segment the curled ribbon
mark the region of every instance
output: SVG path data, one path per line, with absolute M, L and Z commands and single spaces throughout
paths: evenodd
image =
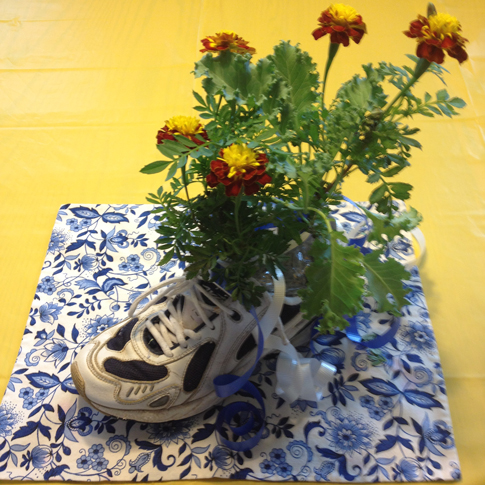
M 332 365 L 326 362 L 322 362 L 314 358 L 306 358 L 297 352 L 294 346 L 290 344 L 284 344 L 281 338 L 272 335 L 268 338 L 267 345 L 270 349 L 281 350 L 277 361 L 276 372 L 277 382 L 276 393 L 287 402 L 291 403 L 298 399 L 313 401 L 321 400 L 323 392 L 330 378 L 334 376 L 336 372 L 336 368 Z
M 283 275 L 278 269 L 278 279 L 274 281 L 274 292 L 273 301 L 260 322 L 253 307 L 251 313 L 257 324 L 255 331 L 257 338 L 257 348 L 255 361 L 251 367 L 241 376 L 229 374 L 220 375 L 214 379 L 215 393 L 220 397 L 228 397 L 242 390 L 255 398 L 260 405 L 260 409 L 248 402 L 237 402 L 224 406 L 218 415 L 216 422 L 216 428 L 219 440 L 227 447 L 234 451 L 245 451 L 253 448 L 260 440 L 264 429 L 265 413 L 264 401 L 258 389 L 248 381 L 265 349 L 274 350 L 280 350 L 276 369 L 277 385 L 276 392 L 285 400 L 292 402 L 299 398 L 314 401 L 321 398 L 323 389 L 329 378 L 335 374 L 336 368 L 331 365 L 312 358 L 303 358 L 290 342 L 284 343 L 280 337 L 271 334 L 278 320 L 284 302 L 285 286 Z M 234 436 L 242 441 L 231 441 L 224 437 L 227 433 L 226 428 L 230 429 Z M 238 420 L 243 424 L 235 424 Z

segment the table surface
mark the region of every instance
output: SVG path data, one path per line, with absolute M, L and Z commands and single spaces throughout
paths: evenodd
M 258 55 L 265 56 L 280 39 L 291 40 L 309 52 L 322 70 L 326 57 L 328 39 L 315 42 L 310 34 L 322 9 L 328 5 L 316 1 L 186 0 L 180 2 L 137 0 L 71 2 L 67 0 L 4 0 L 0 2 L 0 144 L 3 156 L 0 166 L 0 332 L 0 393 L 6 386 L 19 346 L 58 208 L 66 202 L 115 203 L 144 203 L 146 193 L 155 191 L 165 180 L 161 175 L 146 176 L 137 172 L 144 165 L 158 159 L 154 136 L 166 119 L 179 114 L 193 114 L 191 90 L 200 88 L 190 73 L 199 56 L 200 38 L 223 29 L 235 30 L 257 48 Z M 420 271 L 441 357 L 465 485 L 484 483 L 485 423 L 483 416 L 485 393 L 484 325 L 485 301 L 481 294 L 485 280 L 484 238 L 485 228 L 485 30 L 480 19 L 485 18 L 485 4 L 479 0 L 436 2 L 437 10 L 450 13 L 461 21 L 470 59 L 462 65 L 447 57 L 447 91 L 463 98 L 468 105 L 456 119 L 429 118 L 417 119 L 423 150 L 413 152 L 412 167 L 403 172 L 401 179 L 415 186 L 411 202 L 424 216 L 422 227 L 429 249 Z M 355 1 L 351 4 L 362 14 L 369 33 L 359 45 L 340 50 L 328 81 L 327 93 L 332 93 L 365 63 L 385 60 L 400 65 L 407 62 L 405 53 L 414 53 L 415 42 L 401 34 L 418 13 L 425 14 L 426 2 Z M 344 193 L 356 200 L 365 200 L 371 189 L 358 175 L 349 181 Z M 420 89 L 433 92 L 443 88 L 437 77 L 424 77 Z

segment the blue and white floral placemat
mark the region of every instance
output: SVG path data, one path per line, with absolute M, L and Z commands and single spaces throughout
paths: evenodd
M 265 396 L 267 414 L 265 432 L 259 445 L 250 452 L 234 453 L 218 443 L 214 425 L 218 407 L 188 420 L 157 424 L 146 424 L 112 418 L 91 409 L 77 393 L 70 376 L 70 364 L 83 344 L 108 327 L 124 319 L 131 302 L 147 288 L 182 270 L 175 259 L 163 267 L 157 265 L 161 255 L 154 248 L 156 221 L 149 205 L 63 205 L 59 211 L 16 363 L 0 408 L 0 480 L 153 481 L 218 477 L 256 480 L 362 482 L 453 480 L 461 478 L 440 361 L 417 269 L 412 271 L 410 305 L 405 308 L 401 327 L 394 340 L 381 349 L 371 350 L 357 346 L 346 338 L 336 338 L 330 345 L 321 347 L 318 357 L 336 365 L 338 372 L 321 401 L 284 402 L 274 392 L 275 358 L 270 358 L 258 364 L 252 380 Z M 367 303 L 359 318 L 359 327 L 363 333 L 381 332 L 390 318 L 375 312 L 372 303 Z M 346 230 L 363 219 L 353 206 L 344 203 L 336 214 Z M 398 239 L 389 246 L 387 254 L 403 261 L 413 255 L 410 240 Z

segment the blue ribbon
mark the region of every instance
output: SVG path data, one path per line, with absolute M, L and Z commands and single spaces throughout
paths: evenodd
M 252 306 L 250 313 L 256 321 L 258 330 L 258 337 L 257 352 L 255 360 L 252 366 L 242 376 L 238 376 L 231 374 L 225 374 L 217 376 L 214 380 L 215 393 L 220 397 L 225 398 L 230 396 L 241 390 L 245 391 L 258 401 L 261 409 L 256 408 L 254 405 L 247 402 L 237 402 L 224 406 L 218 415 L 216 422 L 216 430 L 219 436 L 219 440 L 227 447 L 233 451 L 237 452 L 251 450 L 260 440 L 264 429 L 265 417 L 266 415 L 264 401 L 259 390 L 249 381 L 249 379 L 261 357 L 264 349 L 264 338 L 260 323 L 254 308 Z M 256 433 L 251 437 L 239 442 L 227 440 L 224 436 L 224 426 L 227 425 L 233 434 L 238 438 L 246 435 L 254 429 L 257 429 Z M 240 426 L 235 426 L 231 425 L 237 415 L 246 422 Z
M 381 348 L 392 340 L 400 327 L 401 319 L 394 316 L 390 327 L 386 332 L 371 339 L 364 340 L 359 333 L 357 325 L 357 315 L 353 317 L 344 317 L 350 325 L 342 332 L 337 330 L 334 334 L 324 335 L 320 335 L 316 329 L 318 322 L 321 318 L 319 318 L 315 321 L 315 325 L 312 331 L 312 338 L 310 342 L 310 349 L 314 354 L 318 354 L 320 352 L 315 347 L 315 342 L 321 345 L 325 345 L 327 346 L 338 343 L 346 336 L 350 340 L 365 347 L 373 349 Z
M 400 318 L 394 317 L 390 327 L 386 332 L 371 339 L 364 341 L 358 332 L 356 316 L 349 318 L 347 316 L 346 320 L 349 322 L 349 326 L 345 330 L 347 337 L 352 341 L 368 348 L 375 349 L 382 347 L 388 343 L 393 339 L 397 332 L 400 326 L 401 320 Z

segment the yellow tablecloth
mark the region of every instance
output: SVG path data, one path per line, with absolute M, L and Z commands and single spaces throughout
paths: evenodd
M 0 0 L 0 286 L 0 389 L 4 390 L 17 354 L 57 210 L 62 203 L 143 203 L 146 194 L 159 187 L 165 177 L 141 175 L 138 171 L 143 165 L 158 159 L 155 143 L 156 132 L 171 115 L 193 114 L 191 90 L 198 87 L 190 73 L 199 56 L 200 38 L 226 28 L 240 33 L 264 57 L 280 39 L 301 43 L 323 70 L 328 43 L 327 38 L 316 42 L 310 35 L 325 4 L 312 0 L 245 0 L 183 0 L 177 3 L 166 0 L 86 0 L 75 2 L 64 0 Z M 436 2 L 437 9 L 452 14 L 461 21 L 464 36 L 468 38 L 469 61 L 461 65 L 449 57 L 444 65 L 451 73 L 446 77 L 449 93 L 464 98 L 468 106 L 457 119 L 427 118 L 415 120 L 422 130 L 419 138 L 425 149 L 414 152 L 412 167 L 402 172 L 402 179 L 415 185 L 411 204 L 424 214 L 423 229 L 429 248 L 421 272 L 448 389 L 456 442 L 461 461 L 464 485 L 485 483 L 485 349 L 483 316 L 485 312 L 485 266 L 483 257 L 485 226 L 485 28 L 485 3 L 479 0 Z M 426 3 L 415 0 L 404 2 L 354 0 L 352 4 L 362 15 L 370 33 L 360 43 L 341 50 L 335 61 L 327 88 L 328 97 L 364 63 L 386 60 L 398 65 L 407 62 L 404 53 L 414 53 L 415 42 L 401 34 L 418 13 L 425 14 Z M 371 188 L 358 175 L 348 183 L 345 193 L 356 200 L 365 200 Z M 428 75 L 419 88 L 432 92 L 442 88 L 438 79 Z

